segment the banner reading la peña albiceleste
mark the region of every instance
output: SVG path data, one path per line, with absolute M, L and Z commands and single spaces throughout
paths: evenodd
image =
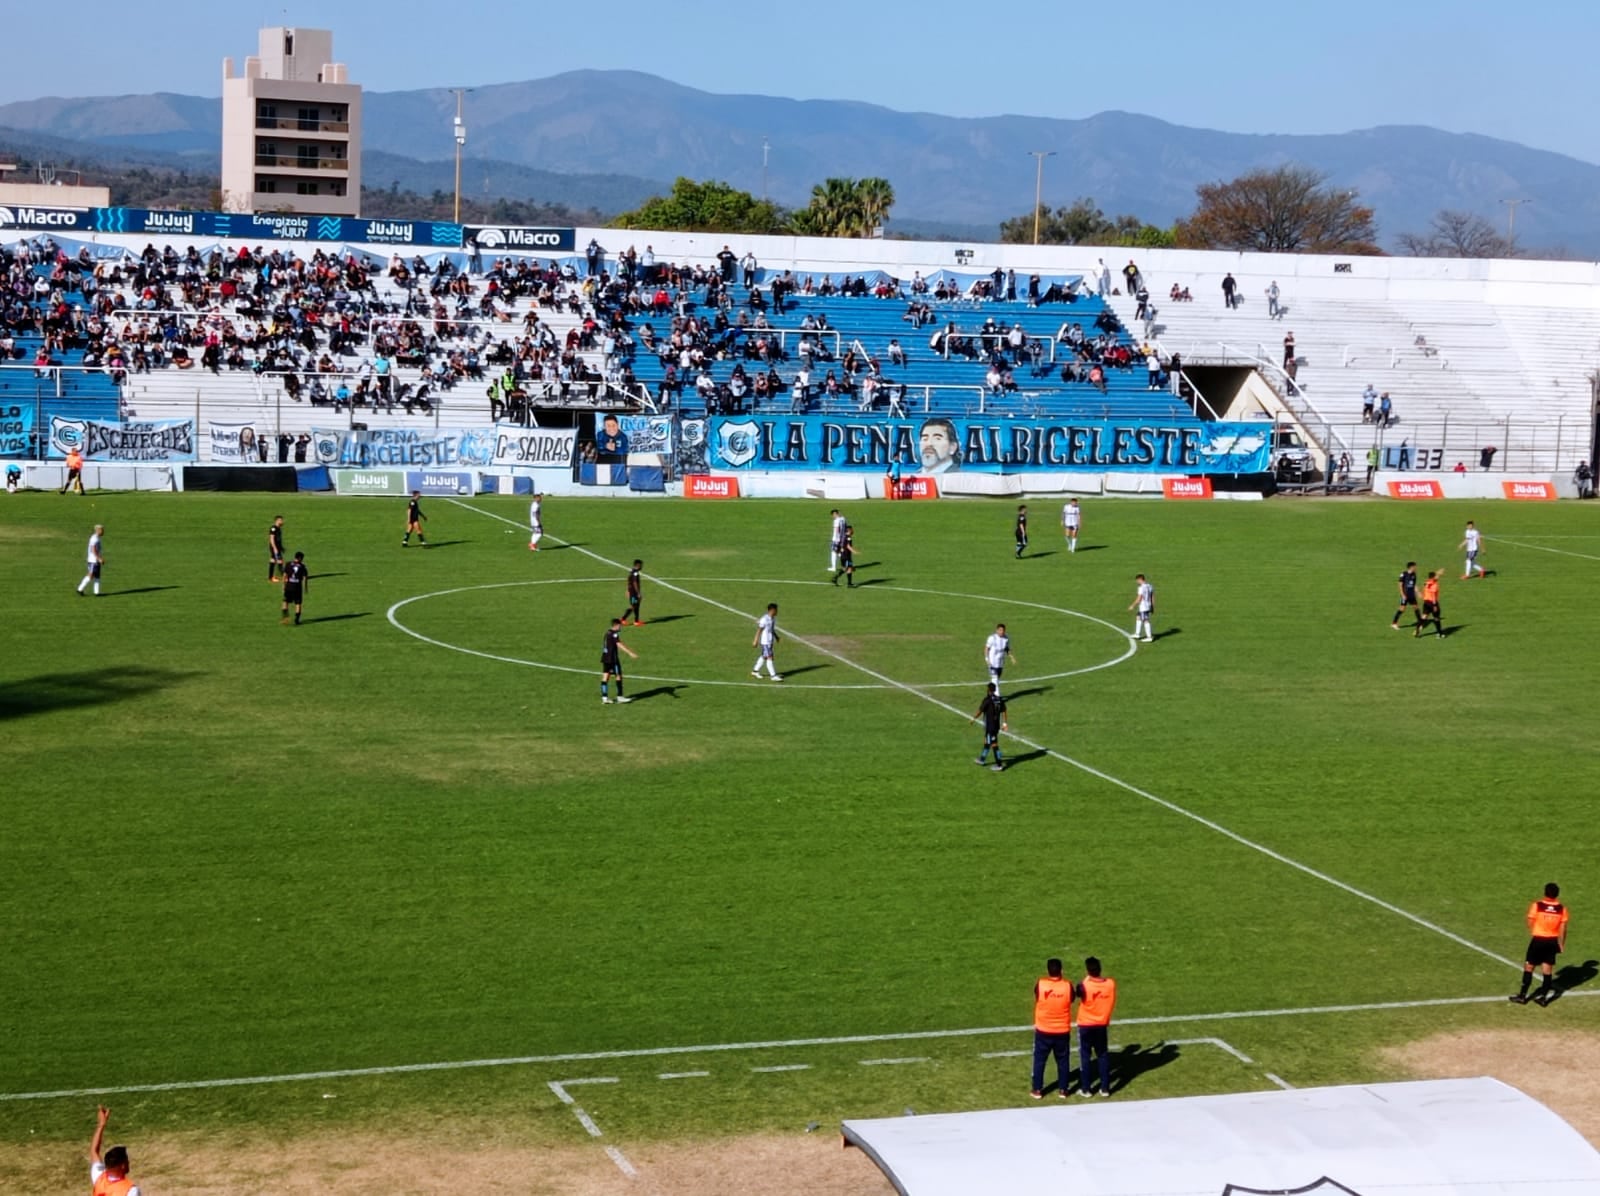
M 706 439 L 708 464 L 715 469 L 883 471 L 895 464 L 908 471 L 935 474 L 958 470 L 996 473 L 1098 471 L 1212 474 L 1266 472 L 1270 461 L 1269 425 L 1249 423 L 1171 423 L 1116 421 L 1057 422 L 1032 420 L 929 417 L 918 420 L 890 420 L 852 417 L 758 415 L 712 418 Z

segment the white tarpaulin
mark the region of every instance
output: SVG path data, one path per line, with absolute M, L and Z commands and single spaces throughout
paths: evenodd
M 845 1139 L 868 1153 L 904 1196 L 1036 1196 L 1043 1191 L 1066 1191 L 1078 1196 L 1247 1196 L 1251 1193 L 1302 1193 L 1309 1196 L 1586 1196 L 1600 1194 L 1600 1154 L 1549 1108 L 1496 1079 L 1480 1078 L 1369 1085 L 1143 1101 L 1089 1102 L 967 1113 L 844 1122 Z

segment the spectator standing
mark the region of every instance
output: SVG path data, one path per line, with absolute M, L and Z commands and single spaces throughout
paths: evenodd
M 1592 497 L 1594 489 L 1594 477 L 1590 464 L 1586 461 L 1580 461 L 1574 471 L 1573 480 L 1577 495 L 1580 500 Z
M 1283 365 L 1285 369 L 1297 360 L 1296 355 L 1295 336 L 1292 330 L 1286 333 L 1283 340 Z
M 1098 958 L 1091 956 L 1085 960 L 1086 977 L 1076 986 L 1076 996 L 1080 1002 L 1078 1030 L 1079 1042 L 1079 1097 L 1110 1096 L 1109 1028 L 1116 1000 L 1116 983 L 1114 979 L 1102 975 L 1102 966 Z M 1093 1067 L 1098 1062 L 1098 1089 Z
M 731 284 L 734 280 L 736 267 L 738 260 L 737 256 L 733 253 L 728 245 L 724 246 L 717 256 L 721 281 L 726 284 Z
M 1383 392 L 1380 396 L 1378 402 L 1378 424 L 1382 427 L 1388 427 L 1393 419 L 1393 410 L 1392 401 L 1388 392 Z
M 101 1105 L 97 1112 L 97 1124 L 89 1148 L 91 1185 L 93 1196 L 140 1196 L 140 1188 L 127 1177 L 130 1165 L 126 1146 L 114 1145 L 102 1152 L 104 1133 L 110 1117 L 110 1109 Z
M 1068 1095 L 1070 1060 L 1071 1007 L 1076 987 L 1064 977 L 1060 958 L 1050 958 L 1046 963 L 1047 974 L 1036 981 L 1034 988 L 1034 1038 L 1031 1095 L 1034 1100 L 1042 1099 L 1046 1064 L 1052 1054 L 1055 1059 L 1058 1078 L 1057 1095 L 1064 1100 Z
M 746 289 L 754 288 L 756 282 L 757 270 L 757 260 L 753 252 L 747 251 L 741 262 L 743 277 L 743 284 Z
M 1221 283 L 1221 287 L 1224 297 L 1225 306 L 1231 310 L 1236 306 L 1235 298 L 1237 283 L 1230 271 L 1225 276 Z
M 1362 393 L 1362 423 L 1373 423 L 1378 393 L 1373 385 L 1369 382 Z
M 1134 261 L 1131 258 L 1122 271 L 1126 285 L 1126 294 L 1131 295 L 1137 290 L 1140 280 L 1140 272 Z
M 1280 288 L 1274 279 L 1265 292 L 1268 303 L 1268 314 L 1270 319 L 1280 318 L 1281 310 L 1279 302 L 1280 298 Z
M 1105 299 L 1110 296 L 1112 288 L 1110 270 L 1101 257 L 1098 261 L 1095 276 L 1097 291 L 1100 298 Z

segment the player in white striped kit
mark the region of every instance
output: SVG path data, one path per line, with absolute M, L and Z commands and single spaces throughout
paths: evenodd
M 774 603 L 767 605 L 765 614 L 758 620 L 757 631 L 751 645 L 759 647 L 759 654 L 751 670 L 752 676 L 759 677 L 762 663 L 766 665 L 769 677 L 773 681 L 781 682 L 784 678 L 776 672 L 773 656 L 777 644 L 781 639 L 777 626 L 778 605 Z
M 530 550 L 537 551 L 543 533 L 542 524 L 542 506 L 543 494 L 535 493 L 530 503 L 529 509 L 530 541 L 528 546 Z
M 1011 650 L 1011 643 L 1004 623 L 996 624 L 995 631 L 986 639 L 984 647 L 984 658 L 996 695 L 999 696 L 1003 670 L 1008 659 L 1014 664 L 1015 658 Z
M 1477 560 L 1481 546 L 1481 534 L 1470 519 L 1466 524 L 1464 538 L 1458 548 L 1465 550 L 1466 558 L 1462 580 L 1468 580 L 1475 570 L 1479 578 L 1486 577 L 1486 572 Z
M 1153 585 L 1147 581 L 1145 575 L 1139 573 L 1136 577 L 1136 593 L 1134 601 L 1130 605 L 1129 610 L 1136 610 L 1136 620 L 1133 637 L 1147 643 L 1153 642 L 1151 623 L 1153 612 Z

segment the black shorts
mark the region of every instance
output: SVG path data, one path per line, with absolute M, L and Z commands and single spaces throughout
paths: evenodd
M 602 672 L 609 673 L 615 675 L 620 675 L 622 671 L 620 662 L 620 658 L 602 656 L 601 662 Z
M 303 586 L 299 584 L 287 584 L 284 586 L 283 601 L 286 603 L 302 604 L 303 600 Z
M 1413 593 L 1402 596 L 1401 609 L 1408 607 L 1415 607 L 1419 605 L 1419 601 L 1417 595 Z
M 1423 618 L 1438 617 L 1440 612 L 1439 604 L 1434 602 L 1424 601 L 1421 606 L 1421 610 Z
M 641 601 L 641 596 L 637 594 L 630 594 L 628 597 L 628 603 L 629 607 L 636 610 L 639 606 Z
M 1530 939 L 1525 959 L 1528 963 L 1535 966 L 1554 965 L 1559 953 L 1559 941 L 1554 938 L 1534 937 Z
M 284 558 L 283 551 L 281 548 L 273 548 L 269 550 L 269 559 L 271 563 L 282 563 Z

